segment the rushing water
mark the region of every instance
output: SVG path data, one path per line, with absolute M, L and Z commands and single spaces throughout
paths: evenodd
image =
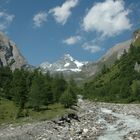
M 98 140 L 123 140 L 123 136 L 127 134 L 127 133 L 131 131 L 140 130 L 140 120 L 138 119 L 134 116 L 130 115 L 126 115 L 112 112 L 113 111 L 105 108 L 101 108 L 101 112 L 106 114 L 110 114 L 118 118 L 118 119 L 115 124 L 113 124 L 107 123 L 102 117 L 100 121 L 104 122 L 107 127 L 107 128 L 103 135 L 98 138 Z M 120 125 L 120 124 L 122 124 L 121 128 Z

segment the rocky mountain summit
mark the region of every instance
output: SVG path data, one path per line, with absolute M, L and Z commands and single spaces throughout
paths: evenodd
M 66 54 L 57 61 L 52 64 L 48 63 L 50 62 L 45 62 L 43 63 L 39 66 L 43 72 L 48 72 L 46 71 L 55 72 L 61 72 L 65 73 L 68 72 L 66 73 L 73 72 L 79 72 L 81 71 L 83 66 L 87 64 L 89 62 L 81 62 L 77 60 L 75 60 L 70 54 Z
M 78 103 L 78 106 L 74 108 L 76 109 L 75 114 L 71 114 L 65 115 L 49 121 L 45 121 L 36 123 L 30 123 L 18 126 L 10 125 L 2 127 L 1 125 L 0 130 L 0 139 L 3 140 L 139 140 L 140 138 L 140 105 L 138 104 L 123 104 L 101 103 L 96 103 L 80 99 Z
M 10 66 L 12 70 L 17 69 L 15 68 L 19 68 L 19 69 L 26 66 L 27 65 L 27 61 L 25 59 L 21 54 L 17 47 L 16 48 L 16 44 L 12 41 L 5 35 L 3 34 L 5 33 L 0 32 L 0 67 L 3 66 Z

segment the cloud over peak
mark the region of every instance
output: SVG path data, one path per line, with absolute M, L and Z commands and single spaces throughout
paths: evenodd
M 63 39 L 63 43 L 69 45 L 73 45 L 79 42 L 82 38 L 79 36 L 72 36 L 68 38 L 64 40 Z
M 101 35 L 105 37 L 106 36 L 110 37 L 118 34 L 125 30 L 126 30 L 130 29 L 132 25 L 130 23 L 130 19 L 129 21 L 128 15 L 130 11 L 125 9 L 124 2 L 121 0 L 116 1 L 112 0 L 107 0 L 103 2 L 99 2 L 94 5 L 93 6 L 87 13 L 83 20 L 83 22 L 82 26 L 84 30 L 88 32 L 89 31 L 95 31 L 99 33 L 101 33 Z
M 35 27 L 40 27 L 44 24 L 43 23 L 47 22 L 47 13 L 45 12 L 41 12 L 37 13 L 35 16 L 34 14 L 33 20 Z
M 4 11 L 0 11 L 0 30 L 2 31 L 7 29 L 8 27 L 12 22 L 15 16 L 16 15 L 9 14 Z
M 51 13 L 54 17 L 57 22 L 63 25 L 67 22 L 68 19 L 71 15 L 71 9 L 75 7 L 76 6 L 77 6 L 79 0 L 67 0 L 66 2 L 61 5 L 63 6 L 58 6 L 50 10 L 49 13 Z
M 87 42 L 82 45 L 82 47 L 83 49 L 91 52 L 91 53 L 95 53 L 100 51 L 103 50 L 102 48 L 95 44 L 95 40 L 93 40 L 88 42 Z

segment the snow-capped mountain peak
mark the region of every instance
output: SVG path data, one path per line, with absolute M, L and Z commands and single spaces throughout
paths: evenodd
M 41 64 L 40 67 L 44 69 L 49 68 L 53 65 L 48 62 L 45 62 Z
M 62 57 L 57 61 L 51 64 L 47 62 L 42 63 L 39 67 L 45 72 L 47 71 L 54 72 L 79 72 L 81 71 L 83 66 L 87 64 L 89 62 L 81 62 L 77 60 L 76 60 L 69 54 L 64 54 L 64 56 Z

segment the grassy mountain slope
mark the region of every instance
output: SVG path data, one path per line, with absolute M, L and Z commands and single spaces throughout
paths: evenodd
M 84 94 L 86 98 L 90 98 L 90 99 L 102 101 L 117 102 L 140 102 L 140 71 L 139 73 L 140 65 L 139 67 L 140 61 L 140 44 L 139 39 L 140 41 L 140 35 L 139 37 L 137 33 L 137 37 L 134 40 L 128 52 L 125 52 L 120 59 L 121 60 L 117 60 L 113 66 L 109 69 L 108 70 L 105 66 L 104 68 L 100 74 L 95 78 L 89 82 L 85 83 L 84 88 Z

